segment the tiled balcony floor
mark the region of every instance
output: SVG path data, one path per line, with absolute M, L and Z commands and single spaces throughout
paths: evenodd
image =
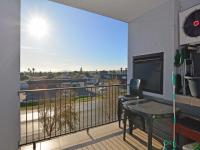
M 39 143 L 37 143 L 36 148 L 36 150 L 73 150 L 77 149 L 82 150 L 145 150 L 148 148 L 146 147 L 147 141 L 147 134 L 139 129 L 135 129 L 133 132 L 134 136 L 127 134 L 126 139 L 126 141 L 123 141 L 122 135 L 122 131 L 123 130 L 118 127 L 118 123 L 113 123 L 111 124 L 102 126 L 94 128 L 89 130 L 89 134 L 88 135 L 86 131 L 83 131 L 68 135 L 57 138 L 47 141 Z M 154 138 L 153 141 L 153 145 L 154 149 L 158 149 L 161 150 L 162 148 L 162 144 L 156 140 Z M 32 145 L 27 145 L 29 146 L 25 146 L 21 147 L 21 150 L 32 150 Z

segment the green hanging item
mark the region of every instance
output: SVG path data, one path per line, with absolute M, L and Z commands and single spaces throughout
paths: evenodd
M 185 59 L 189 59 L 190 55 L 189 51 L 188 50 L 187 46 L 183 46 L 185 47 L 181 48 L 181 53 L 182 59 L 181 61 L 183 64 L 184 60 Z
M 173 71 L 172 74 L 172 78 L 173 92 L 173 97 L 172 95 L 173 103 L 173 143 L 172 141 L 173 150 L 176 150 L 176 137 L 175 133 L 176 119 L 176 102 L 175 104 L 176 98 L 175 88 L 176 84 L 176 77 Z
M 164 146 L 163 150 L 167 150 L 168 145 L 172 145 L 172 149 L 175 150 L 176 150 L 176 140 L 175 133 L 176 119 L 176 102 L 175 104 L 176 98 L 175 89 L 176 81 L 176 77 L 173 71 L 172 73 L 172 82 L 173 90 L 172 94 L 173 106 L 173 138 L 172 142 L 168 141 L 164 139 Z
M 190 57 L 190 52 L 188 51 L 188 47 L 187 46 L 184 46 L 180 47 L 180 48 L 176 50 L 176 53 L 174 59 L 174 65 L 177 67 L 181 66 L 184 62 L 185 59 L 189 59 Z
M 174 58 L 175 60 L 174 59 L 174 64 L 177 68 L 178 67 L 182 64 L 183 64 L 184 61 L 183 56 L 182 54 L 184 53 L 180 53 L 179 50 L 176 50 L 176 54 Z

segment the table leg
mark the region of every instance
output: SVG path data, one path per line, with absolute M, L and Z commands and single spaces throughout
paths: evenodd
M 149 118 L 148 121 L 148 150 L 152 150 L 152 136 L 153 126 L 153 122 L 152 118 Z
M 123 140 L 125 140 L 126 132 L 126 127 L 127 117 L 127 113 L 128 112 L 124 111 L 124 117 L 123 122 L 124 126 L 123 133 Z
M 143 131 L 145 131 L 145 119 L 142 117 L 140 117 L 141 119 Z
M 118 115 L 118 119 L 119 127 L 121 127 L 121 121 L 122 109 L 121 102 L 122 104 L 121 99 L 118 99 L 118 109 L 117 113 Z
M 131 116 L 130 118 L 128 115 L 129 125 L 129 132 L 132 136 L 133 126 L 134 123 L 135 117 Z

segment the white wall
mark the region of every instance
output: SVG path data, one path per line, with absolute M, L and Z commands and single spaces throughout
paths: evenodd
M 171 74 L 174 69 L 173 63 L 174 61 L 174 54 L 176 49 L 178 48 L 179 42 L 178 38 L 179 36 L 178 20 L 179 20 L 178 16 L 179 12 L 187 9 L 195 5 L 200 4 L 200 0 L 169 0 L 167 2 L 154 9 L 142 16 L 136 19 L 129 23 L 129 35 L 128 69 L 128 80 L 132 79 L 133 74 L 132 57 L 135 56 L 140 55 L 160 52 L 164 52 L 164 76 L 163 95 L 145 92 L 145 94 L 152 96 L 159 97 L 170 100 L 172 96 Z
M 156 94 L 144 92 L 148 95 L 159 97 L 167 99 L 171 99 L 172 92 L 171 75 L 174 69 L 173 65 L 174 57 L 174 53 L 177 46 L 178 36 L 176 36 L 174 30 L 178 30 L 178 26 L 175 21 L 177 18 L 178 12 L 177 14 L 178 6 L 177 1 L 173 0 L 169 0 L 169 1 L 162 4 L 158 7 L 154 9 L 142 16 L 132 21 L 129 25 L 129 43 L 128 48 L 129 46 L 128 59 L 128 81 L 133 77 L 133 73 L 132 58 L 134 56 L 155 53 L 164 52 L 164 68 L 163 95 Z
M 200 4 L 200 0 L 178 0 L 180 1 L 181 11 L 185 10 L 195 5 Z
M 17 150 L 19 138 L 19 102 L 17 93 L 19 88 L 19 72 L 20 68 L 19 64 L 20 56 L 20 0 L 0 0 L 0 20 L 1 18 L 0 25 L 0 150 Z

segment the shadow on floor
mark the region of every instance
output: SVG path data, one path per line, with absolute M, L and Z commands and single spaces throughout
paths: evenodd
M 119 135 L 123 133 L 120 131 L 106 136 L 105 136 L 95 139 L 91 136 L 93 135 L 88 134 L 88 136 L 93 140 L 88 142 L 87 142 L 76 145 L 63 149 L 64 150 L 73 150 L 88 146 L 94 144 L 108 139 Z
M 90 137 L 91 141 L 90 141 L 83 143 L 71 146 L 72 147 L 65 148 L 62 150 L 73 150 L 82 148 L 93 145 L 94 144 L 104 141 L 105 141 L 118 136 L 118 137 L 124 133 L 121 131 L 119 131 L 114 133 L 98 138 L 96 139 L 95 140 L 89 132 L 88 135 Z M 138 142 L 145 146 L 148 144 L 143 140 L 138 137 L 138 136 L 128 134 L 131 136 L 128 137 L 127 135 L 127 138 L 133 138 L 137 140 Z M 134 143 L 132 143 L 127 140 L 124 140 L 126 141 L 122 141 L 128 144 L 132 149 L 137 150 L 141 150 L 132 144 Z M 153 148 L 154 150 L 158 150 L 159 149 Z M 114 142 L 113 145 L 115 145 Z M 117 146 L 116 149 L 118 149 Z

